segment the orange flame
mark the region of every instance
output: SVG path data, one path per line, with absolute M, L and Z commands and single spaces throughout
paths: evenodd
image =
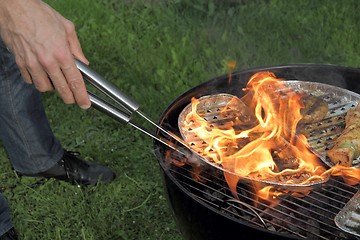
M 232 78 L 232 71 L 235 69 L 236 65 L 236 61 L 234 60 L 230 60 L 227 62 L 228 76 L 228 81 L 231 82 Z
M 347 184 L 351 185 L 355 185 L 359 183 L 360 175 L 360 170 L 359 168 L 349 167 L 342 166 L 337 164 L 333 167 L 329 169 L 326 173 L 328 173 L 334 176 L 341 176 Z
M 192 98 L 192 109 L 185 119 L 185 125 L 191 127 L 191 132 L 208 144 L 201 154 L 215 164 L 222 167 L 225 177 L 232 192 L 236 197 L 236 185 L 240 179 L 257 180 L 260 184 L 257 192 L 259 197 L 270 200 L 282 193 L 269 186 L 264 187 L 268 182 L 287 186 L 304 185 L 303 191 L 310 191 L 306 186 L 314 183 L 326 181 L 330 175 L 342 176 L 346 175 L 346 181 L 350 184 L 359 184 L 360 176 L 359 169 L 336 166 L 327 171 L 320 162 L 318 158 L 311 150 L 305 136 L 296 132 L 296 127 L 301 118 L 300 109 L 304 107 L 301 100 L 302 94 L 294 91 L 285 86 L 283 82 L 270 72 L 260 72 L 253 75 L 247 84 L 245 96 L 240 99 L 257 121 L 251 128 L 237 130 L 233 127 L 238 125 L 239 118 L 222 126 L 214 127 L 211 123 L 200 116 L 197 111 L 197 107 L 200 102 L 196 99 Z

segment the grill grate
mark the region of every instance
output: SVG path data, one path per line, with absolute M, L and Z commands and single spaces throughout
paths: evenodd
M 189 191 L 196 198 L 209 207 L 228 215 L 242 222 L 249 223 L 261 228 L 265 228 L 270 231 L 291 234 L 297 237 L 307 239 L 360 239 L 350 234 L 344 232 L 335 225 L 334 219 L 337 214 L 356 193 L 360 186 L 350 186 L 342 182 L 340 179 L 332 178 L 320 188 L 313 191 L 309 194 L 305 196 L 297 196 L 286 194 L 281 196 L 278 203 L 269 203 L 258 199 L 250 184 L 246 184 L 242 183 L 237 186 L 238 197 L 240 202 L 234 198 L 226 182 L 222 177 L 220 172 L 216 173 L 215 172 L 209 173 L 205 171 L 197 175 L 196 181 L 193 177 L 194 173 L 190 167 L 184 166 L 180 167 L 172 166 L 169 170 L 179 183 Z
M 309 133 L 308 141 L 311 147 L 323 157 L 323 159 L 326 159 L 326 164 L 330 166 L 334 165 L 330 161 L 326 156 L 326 150 L 331 149 L 334 144 L 333 140 L 334 140 L 340 135 L 343 130 L 345 126 L 345 119 L 346 113 L 349 109 L 353 108 L 357 105 L 357 101 L 352 101 L 345 103 L 339 103 L 335 105 L 329 101 L 329 109 L 328 117 L 322 121 L 313 125 L 307 125 L 304 130 Z M 359 157 L 353 161 L 353 166 L 359 168 L 360 166 L 360 157 Z
M 328 166 L 333 166 L 332 162 L 326 156 L 326 150 L 330 149 L 334 146 L 334 141 L 342 132 L 345 126 L 345 116 L 349 109 L 356 107 L 360 100 L 360 96 L 350 91 L 329 85 L 310 82 L 289 81 L 287 85 L 298 91 L 303 91 L 309 94 L 320 98 L 326 101 L 329 107 L 329 110 L 326 117 L 322 121 L 315 123 L 306 125 L 303 130 L 308 139 L 310 145 L 322 158 Z M 353 161 L 353 166 L 359 168 L 360 166 L 360 157 L 359 157 Z
M 344 207 L 349 200 L 359 191 L 359 184 L 355 186 L 346 185 L 340 178 L 332 177 L 324 184 L 304 196 L 287 193 L 279 197 L 277 203 L 269 203 L 258 198 L 251 184 L 242 182 L 237 185 L 238 200 L 234 198 L 223 176 L 221 170 L 207 166 L 202 166 L 200 174 L 189 165 L 185 164 L 185 166 L 169 165 L 168 170 L 176 179 L 184 187 L 196 198 L 207 206 L 230 216 L 241 222 L 245 222 L 261 228 L 265 228 L 270 231 L 290 234 L 298 238 L 311 239 L 360 239 L 355 236 L 345 232 L 336 226 L 334 218 Z M 306 82 L 288 81 L 288 86 L 324 99 L 329 104 L 329 111 L 325 119 L 315 124 L 306 125 L 303 130 L 308 134 L 308 141 L 312 148 L 322 156 L 328 166 L 333 164 L 326 157 L 325 151 L 333 146 L 332 140 L 340 135 L 345 126 L 345 115 L 348 110 L 356 106 L 360 99 L 359 95 L 343 89 L 334 87 L 324 84 Z M 354 167 L 360 167 L 360 158 L 353 162 Z M 171 160 L 181 158 L 172 152 Z

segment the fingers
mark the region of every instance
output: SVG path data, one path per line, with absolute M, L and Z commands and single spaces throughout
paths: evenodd
M 66 58 L 59 57 L 55 58 L 54 57 L 47 59 L 37 58 L 43 61 L 27 61 L 26 65 L 19 60 L 17 64 L 24 79 L 27 83 L 33 83 L 40 92 L 45 92 L 55 89 L 59 94 L 65 104 L 70 104 L 77 103 L 81 108 L 85 109 L 89 108 L 91 105 L 81 73 L 77 68 L 71 53 L 68 53 Z M 66 52 L 65 50 L 60 52 Z
M 50 82 L 46 73 L 43 69 L 43 67 L 39 64 L 35 58 L 27 58 L 23 56 L 16 56 L 16 62 L 19 68 L 19 70 L 25 82 L 29 84 L 35 83 L 34 84 L 38 90 L 42 92 L 49 91 L 53 89 L 51 82 Z
M 67 33 L 68 40 L 69 46 L 71 52 L 77 59 L 86 64 L 89 64 L 89 62 L 85 57 L 83 52 L 78 38 L 76 33 L 74 24 L 70 21 L 66 19 L 62 18 L 62 20 L 64 23 L 65 29 Z
M 75 99 L 69 87 L 66 79 L 63 74 L 62 70 L 57 66 L 54 66 L 54 69 L 50 70 L 48 74 L 49 77 L 55 89 L 59 94 L 65 104 L 71 104 L 75 103 Z
M 61 70 L 64 77 L 67 83 L 67 87 L 62 85 L 58 90 L 59 94 L 63 97 L 64 102 L 69 89 L 73 96 L 73 99 L 81 108 L 86 109 L 90 107 L 91 105 L 82 76 L 79 70 L 78 70 L 74 61 L 74 57 L 87 64 L 89 63 L 85 57 L 82 50 L 81 46 L 76 33 L 74 24 L 70 21 L 60 15 L 56 13 L 57 16 L 64 26 L 67 38 L 68 48 L 68 53 L 63 61 L 61 61 Z M 62 83 L 64 81 L 59 81 Z
M 36 61 L 32 61 L 34 62 L 28 63 L 28 66 L 27 71 L 31 78 L 31 80 L 35 85 L 37 89 L 41 92 L 45 92 L 48 91 L 53 90 L 53 87 L 50 81 L 49 81 L 47 73 L 43 70 L 43 67 Z
M 32 80 L 30 75 L 26 68 L 22 67 L 19 66 L 19 69 L 22 76 L 25 82 L 29 84 L 32 84 Z
M 85 109 L 89 108 L 91 104 L 86 89 L 86 87 L 81 74 L 77 68 L 73 56 L 69 53 L 66 58 L 62 60 L 60 58 L 59 62 L 47 67 L 48 74 L 54 87 L 61 97 L 66 104 L 70 104 L 74 103 L 78 104 L 81 108 Z
M 67 79 L 71 90 L 73 93 L 76 101 L 81 108 L 86 109 L 90 107 L 91 105 L 82 76 L 79 70 L 78 70 L 74 61 L 72 61 L 71 67 L 63 67 L 63 72 Z M 74 24 L 66 19 L 63 19 L 65 28 L 67 33 L 69 46 L 71 52 L 73 56 L 81 61 L 86 64 L 89 64 L 89 62 L 84 55 L 79 41 L 75 29 Z
M 23 78 L 26 83 L 31 84 L 33 83 L 32 80 L 31 76 L 27 69 L 25 62 L 21 56 L 15 56 L 16 63 Z M 21 51 L 24 52 L 26 51 Z
M 75 101 L 80 107 L 84 109 L 88 109 L 91 105 L 88 94 L 87 95 L 86 87 L 81 74 L 79 70 L 78 70 L 74 61 L 75 60 L 73 60 L 68 63 L 71 65 L 63 66 L 62 68 L 62 72 L 65 77 L 67 81 L 68 87 L 73 96 L 73 97 Z

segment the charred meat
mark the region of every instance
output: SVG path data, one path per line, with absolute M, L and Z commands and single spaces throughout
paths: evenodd
M 333 148 L 327 151 L 327 155 L 334 164 L 338 164 L 349 167 L 352 166 L 353 160 L 359 157 L 360 153 L 360 103 L 356 108 L 349 110 L 346 115 L 345 121 L 346 125 L 345 128 L 341 134 L 336 140 Z

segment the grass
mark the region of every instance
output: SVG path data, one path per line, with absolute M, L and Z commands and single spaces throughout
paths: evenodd
M 227 61 L 234 59 L 237 63 L 236 70 L 259 66 L 293 63 L 326 63 L 357 67 L 360 61 L 360 27 L 359 4 L 357 0 L 292 1 L 270 0 L 238 1 L 142 0 L 126 1 L 104 0 L 65 0 L 61 1 L 47 0 L 49 4 L 75 23 L 85 54 L 91 63 L 91 67 L 106 78 L 112 81 L 123 91 L 138 101 L 142 110 L 153 119 L 157 120 L 165 108 L 178 96 L 190 88 L 213 77 L 227 73 Z M 65 106 L 55 92 L 43 94 L 46 110 L 54 132 L 65 148 L 81 152 L 83 157 L 106 164 L 116 171 L 118 176 L 115 182 L 109 185 L 81 188 L 57 181 L 28 178 L 18 178 L 12 171 L 8 163 L 5 150 L 0 147 L 2 190 L 11 204 L 14 223 L 22 239 L 97 239 L 126 239 L 173 240 L 182 239 L 168 205 L 157 161 L 153 154 L 152 140 L 130 127 L 118 123 L 93 109 L 82 111 L 76 106 Z

